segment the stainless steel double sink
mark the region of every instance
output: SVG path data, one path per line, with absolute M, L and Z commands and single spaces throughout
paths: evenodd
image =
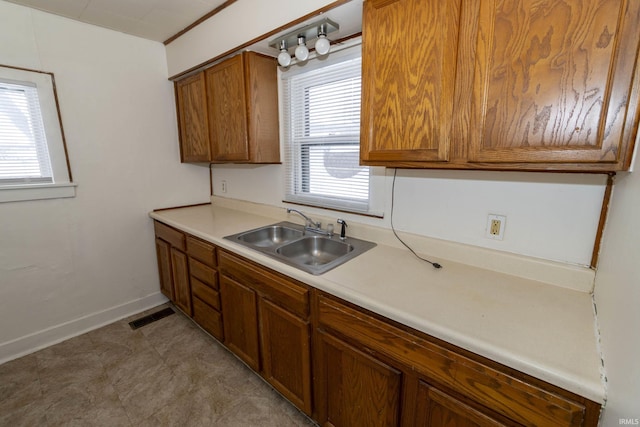
M 376 246 L 375 243 L 349 237 L 342 240 L 336 235 L 322 235 L 309 230 L 305 230 L 304 226 L 285 221 L 231 235 L 224 238 L 258 251 L 270 257 L 307 272 L 316 275 L 322 274 L 338 266 Z

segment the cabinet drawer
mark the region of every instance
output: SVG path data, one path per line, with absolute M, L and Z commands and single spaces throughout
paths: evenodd
M 221 314 L 197 297 L 193 298 L 193 316 L 194 320 L 208 332 L 222 342 L 224 338 L 222 318 Z
M 185 251 L 186 245 L 185 240 L 185 236 L 182 232 L 175 229 L 157 221 L 154 221 L 154 227 L 156 236 L 169 243 L 174 247 L 182 251 Z
M 195 277 L 215 289 L 218 289 L 218 286 L 216 278 L 216 270 L 215 270 L 192 258 L 189 258 L 189 264 L 191 276 Z
M 318 317 L 320 325 L 332 329 L 364 346 L 388 356 L 410 367 L 420 375 L 426 376 L 519 423 L 530 425 L 580 426 L 586 410 L 582 404 L 525 382 L 520 379 L 445 348 L 411 333 L 405 331 L 332 299 L 319 294 L 318 301 Z
M 304 318 L 308 318 L 309 308 L 309 292 L 308 288 L 283 276 L 223 251 L 219 251 L 219 268 L 221 273 L 236 279 L 238 282 L 248 284 L 262 295 L 277 304 L 282 306 Z
M 190 257 L 194 258 L 200 261 L 206 265 L 210 267 L 215 267 L 217 263 L 216 262 L 216 250 L 215 246 L 211 244 L 195 238 L 191 236 L 187 236 L 187 251 Z
M 220 300 L 218 291 L 217 291 L 201 281 L 194 277 L 191 277 L 191 287 L 193 296 L 198 298 L 204 302 L 208 304 L 220 312 Z

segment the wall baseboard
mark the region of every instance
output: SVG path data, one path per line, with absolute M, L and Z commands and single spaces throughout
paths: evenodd
M 78 318 L 4 343 L 0 343 L 0 364 L 29 354 L 74 337 L 109 324 L 129 316 L 139 313 L 167 302 L 167 298 L 162 293 L 158 292 L 132 301 Z

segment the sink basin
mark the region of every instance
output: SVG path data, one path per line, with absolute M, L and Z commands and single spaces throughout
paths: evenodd
M 310 237 L 306 237 L 291 243 L 282 246 L 277 249 L 277 253 L 288 258 L 293 261 L 301 264 L 318 266 L 327 264 L 341 257 L 346 255 L 354 249 L 350 244 L 339 241 L 332 240 L 325 237 L 314 236 Z
M 277 224 L 242 233 L 235 238 L 240 241 L 259 247 L 270 247 L 293 241 L 303 236 L 303 232 L 304 231 Z
M 270 225 L 223 237 L 226 239 L 260 252 L 265 255 L 314 275 L 322 274 L 338 266 L 376 246 L 375 243 L 349 237 L 342 241 L 337 235 L 330 236 L 324 235 L 307 230 L 301 225 L 284 221 L 279 223 Z

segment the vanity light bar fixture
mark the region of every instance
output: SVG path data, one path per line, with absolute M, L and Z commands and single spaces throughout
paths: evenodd
M 307 42 L 317 39 L 315 43 L 315 50 L 318 55 L 325 55 L 329 53 L 330 49 L 330 42 L 326 35 L 339 29 L 339 25 L 327 18 L 312 23 L 277 38 L 269 43 L 269 46 L 280 50 L 278 57 L 278 63 L 284 67 L 288 67 L 291 63 L 291 56 L 288 49 L 295 46 L 295 57 L 301 62 L 307 60 L 309 55 L 309 51 L 306 45 Z

